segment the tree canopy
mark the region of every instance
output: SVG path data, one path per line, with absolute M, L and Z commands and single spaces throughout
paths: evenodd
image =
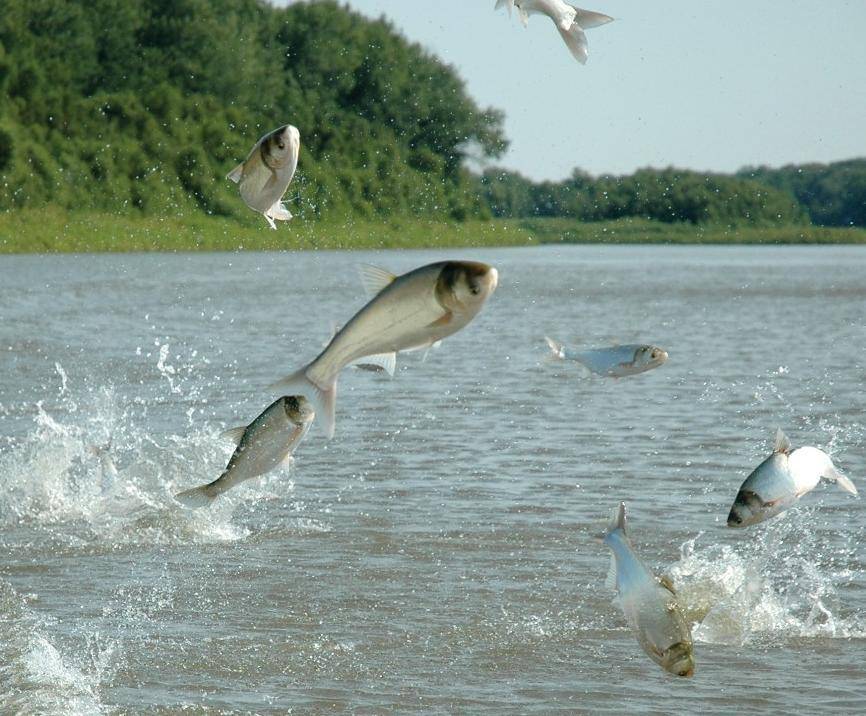
M 197 207 L 218 214 L 246 211 L 224 176 L 263 133 L 286 122 L 299 126 L 303 140 L 300 170 L 289 196 L 297 200 L 293 210 L 316 214 L 336 210 L 361 214 L 438 213 L 459 217 L 479 212 L 478 199 L 462 161 L 468 150 L 496 157 L 506 147 L 500 112 L 481 109 L 472 101 L 455 71 L 397 33 L 385 20 L 368 20 L 330 0 L 274 7 L 258 0 L 5 0 L 0 30 L 0 209 L 51 202 L 69 207 L 155 211 Z
M 0 210 L 50 204 L 67 208 L 178 214 L 187 211 L 250 216 L 225 176 L 263 133 L 288 122 L 300 128 L 302 144 L 299 170 L 287 196 L 292 212 L 307 217 L 430 215 L 441 217 L 568 217 L 588 221 L 633 217 L 698 224 L 785 224 L 866 225 L 866 160 L 797 167 L 745 169 L 734 176 L 673 169 L 642 169 L 629 176 L 590 176 L 578 170 L 562 182 L 533 182 L 515 172 L 493 168 L 473 176 L 465 166 L 468 155 L 489 166 L 506 149 L 502 112 L 476 105 L 456 71 L 400 35 L 385 19 L 370 20 L 331 0 L 301 2 L 278 8 L 260 0 L 4 0 L 0 20 Z

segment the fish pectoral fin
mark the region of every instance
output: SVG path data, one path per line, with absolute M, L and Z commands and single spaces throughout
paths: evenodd
M 372 365 L 380 367 L 391 376 L 393 376 L 396 368 L 396 352 L 365 356 L 354 362 L 364 365 Z
M 227 174 L 226 178 L 236 183 L 240 183 L 243 175 L 244 164 L 240 163 L 233 169 Z
M 268 211 L 267 214 L 272 218 L 277 220 L 288 221 L 294 217 L 291 213 L 279 199 Z
M 666 575 L 662 575 L 657 578 L 660 585 L 671 593 L 671 594 L 676 595 L 676 593 L 672 579 Z
M 362 264 L 359 268 L 359 272 L 363 286 L 369 298 L 371 298 L 379 294 L 385 288 L 396 280 L 397 276 L 390 272 L 382 268 L 369 264 Z
M 428 325 L 428 328 L 436 328 L 443 327 L 449 325 L 453 318 L 454 314 L 450 311 L 446 311 L 440 318 L 434 321 Z
M 247 426 L 244 425 L 226 430 L 220 433 L 220 438 L 233 442 L 236 445 L 238 445 L 247 429 Z

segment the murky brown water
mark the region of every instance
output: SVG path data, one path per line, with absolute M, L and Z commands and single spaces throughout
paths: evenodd
M 866 593 L 863 504 L 830 485 L 818 489 L 782 518 L 744 533 L 724 528 L 727 511 L 742 479 L 766 454 L 777 426 L 795 443 L 822 446 L 864 492 L 864 380 L 866 376 L 866 250 L 844 247 L 549 247 L 517 250 L 427 252 L 1 257 L 0 273 L 0 711 L 31 713 L 327 713 L 761 713 L 772 712 L 853 713 L 865 709 Z M 422 362 L 419 354 L 401 357 L 396 378 L 349 370 L 341 377 L 336 438 L 327 444 L 315 427 L 297 452 L 294 469 L 229 493 L 208 513 L 182 510 L 170 495 L 220 474 L 231 448 L 216 437 L 222 428 L 250 420 L 274 398 L 263 387 L 315 355 L 335 322 L 344 322 L 364 301 L 355 266 L 368 261 L 400 271 L 449 256 L 483 259 L 500 268 L 501 286 L 479 319 Z M 697 673 L 688 681 L 667 676 L 641 652 L 604 585 L 609 555 L 594 539 L 618 499 L 628 500 L 632 540 L 650 566 L 673 575 L 688 608 L 711 610 L 696 632 Z M 545 333 L 580 348 L 618 340 L 654 342 L 670 351 L 670 362 L 656 371 L 619 381 L 586 376 L 577 366 L 545 363 Z M 89 449 L 110 442 L 117 479 Z

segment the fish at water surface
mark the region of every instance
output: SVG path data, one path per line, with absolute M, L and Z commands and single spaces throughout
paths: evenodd
M 245 161 L 237 165 L 226 177 L 238 184 L 241 197 L 248 206 L 255 211 L 262 214 L 272 229 L 276 229 L 275 220 L 288 221 L 292 216 L 281 200 L 291 182 L 297 167 L 300 147 L 300 139 L 298 129 L 291 125 L 284 125 L 261 137 L 253 147 Z
M 247 426 L 243 426 L 227 431 L 223 436 L 237 441 L 237 447 L 220 477 L 208 484 L 176 494 L 176 499 L 187 507 L 194 508 L 207 506 L 219 495 L 245 481 L 262 475 L 280 466 L 286 466 L 291 462 L 293 451 L 306 434 L 315 416 L 314 409 L 303 396 L 283 396 L 272 403 Z
M 853 483 L 836 469 L 829 455 L 817 448 L 806 446 L 794 450 L 782 430 L 777 430 L 773 451 L 742 483 L 728 516 L 727 523 L 728 527 L 744 527 L 756 524 L 777 515 L 792 506 L 804 495 L 816 487 L 822 478 L 836 483 L 841 489 L 856 496 L 857 490 Z
M 630 626 L 635 632 L 638 642 L 651 659 L 667 671 L 675 675 L 688 677 L 693 675 L 695 667 L 691 631 L 684 617 L 670 581 L 657 578 L 644 564 L 636 554 L 626 532 L 625 502 L 620 504 L 602 541 L 611 549 L 612 553 L 608 584 L 616 589 L 618 602 Z
M 373 297 L 342 327 L 314 360 L 298 371 L 277 382 L 272 387 L 305 394 L 313 400 L 327 436 L 332 438 L 335 428 L 336 383 L 339 373 L 348 365 L 372 356 L 392 374 L 397 352 L 426 348 L 462 329 L 476 316 L 498 285 L 498 271 L 484 263 L 469 261 L 443 261 L 422 266 L 399 276 L 373 266 L 363 267 L 362 274 L 368 291 Z
M 602 376 L 619 378 L 638 374 L 659 367 L 667 361 L 668 353 L 657 346 L 642 344 L 632 344 L 590 349 L 579 351 L 568 348 L 558 341 L 545 337 L 553 358 L 578 362 L 592 372 Z

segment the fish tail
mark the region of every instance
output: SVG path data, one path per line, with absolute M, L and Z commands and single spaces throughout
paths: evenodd
M 207 507 L 212 504 L 219 492 L 213 488 L 214 483 L 208 483 L 208 484 L 184 491 L 175 495 L 175 499 L 189 509 L 197 509 Z
M 840 488 L 853 495 L 858 495 L 858 490 L 851 480 L 840 472 L 831 464 L 824 472 L 823 477 L 836 483 Z
M 552 359 L 565 360 L 565 348 L 563 344 L 550 338 L 550 337 L 545 336 L 545 340 L 550 348 L 551 353 L 548 357 Z
M 325 386 L 321 386 L 314 382 L 306 375 L 307 367 L 306 367 L 268 386 L 272 389 L 286 390 L 291 393 L 296 393 L 304 395 L 313 402 L 317 419 L 322 421 L 327 438 L 331 439 L 335 433 L 335 413 L 337 380 L 335 376 L 331 382 Z

